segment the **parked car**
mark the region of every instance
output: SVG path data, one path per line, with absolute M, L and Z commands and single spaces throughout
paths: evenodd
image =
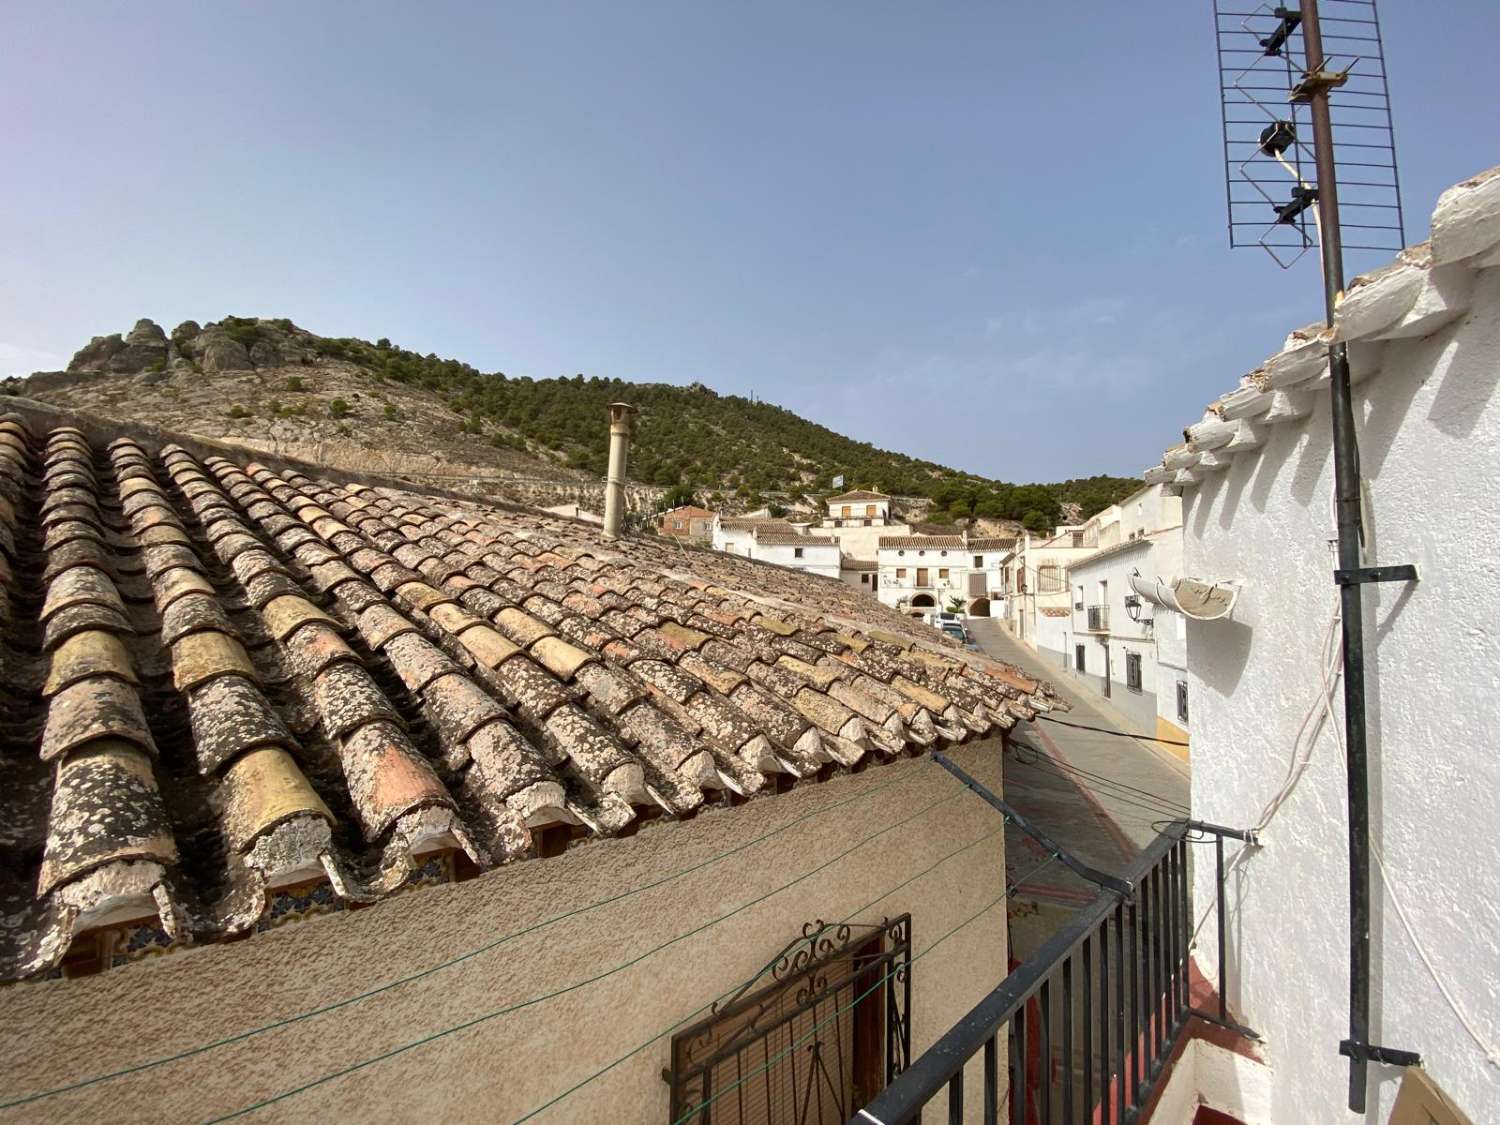
M 942 621 L 940 627 L 942 632 L 966 645 L 970 645 L 970 637 L 966 627 L 959 621 Z

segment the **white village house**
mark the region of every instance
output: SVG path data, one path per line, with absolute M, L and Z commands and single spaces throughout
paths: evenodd
M 1350 849 L 1333 539 L 1328 335 L 1319 324 L 1299 331 L 1210 408 L 1145 479 L 1182 492 L 1185 573 L 1240 587 L 1232 615 L 1186 624 L 1193 719 L 1192 807 L 1196 819 L 1258 832 L 1229 866 L 1226 964 L 1220 966 L 1210 924 L 1195 956 L 1225 991 L 1234 1018 L 1260 1032 L 1260 1066 L 1203 1048 L 1196 1091 L 1190 1078 L 1172 1085 L 1248 1122 L 1387 1122 L 1399 1089 L 1423 1085 L 1424 1106 L 1445 1097 L 1474 1122 L 1500 1120 L 1500 843 L 1493 828 L 1500 783 L 1500 711 L 1494 695 L 1500 636 L 1492 621 L 1500 570 L 1494 535 L 1500 411 L 1500 168 L 1445 192 L 1432 218 L 1432 241 L 1348 285 L 1337 308 L 1332 337 L 1349 345 L 1363 494 L 1364 566 L 1415 565 L 1419 579 L 1362 583 L 1370 809 L 1371 1044 L 1421 1055 L 1421 1068 L 1368 1063 L 1366 1114 L 1347 1109 L 1352 1065 L 1339 1046 L 1350 1035 Z M 1215 867 L 1197 864 L 1195 898 L 1211 903 Z M 1412 1121 L 1460 1121 L 1431 1107 Z M 1210 1063 L 1235 1076 L 1234 1082 L 1210 1081 Z
M 884 536 L 910 534 L 910 525 L 894 517 L 891 497 L 883 493 L 866 490 L 854 490 L 830 497 L 824 503 L 825 513 L 821 521 L 820 534 L 835 538 L 846 558 L 860 564 L 876 563 L 879 541 Z
M 958 535 L 888 535 L 880 537 L 878 551 L 879 578 L 876 596 L 887 605 L 916 614 L 938 610 L 952 610 L 969 616 L 990 617 L 992 600 L 1001 596 L 1001 561 L 1014 545 L 1014 539 L 995 537 L 970 537 L 966 533 Z
M 805 525 L 800 528 L 784 519 L 753 517 L 727 517 L 720 514 L 714 518 L 711 534 L 712 546 L 717 550 L 835 578 L 841 576 L 841 556 L 838 542 L 834 538 L 807 534 Z
M 1182 576 L 1182 523 L 1180 498 L 1153 483 L 1097 514 L 1083 524 L 1085 539 L 1097 541 L 1097 550 L 1072 561 L 1066 574 L 1071 597 L 1067 615 L 1052 616 L 1036 633 L 1040 640 L 1055 635 L 1055 624 L 1062 625 L 1060 665 L 1148 732 L 1166 740 L 1162 746 L 1180 750 L 1175 744 L 1186 739 L 1188 724 L 1185 617 L 1175 609 L 1143 597 L 1136 587 L 1145 584 L 1167 586 Z

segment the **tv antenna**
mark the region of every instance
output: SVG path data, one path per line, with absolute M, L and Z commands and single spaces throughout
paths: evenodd
M 1344 292 L 1344 250 L 1401 251 L 1405 242 L 1385 63 L 1375 0 L 1322 0 L 1302 0 L 1289 6 L 1263 4 L 1244 12 L 1249 0 L 1214 0 L 1231 247 L 1259 245 L 1285 270 L 1316 246 L 1322 260 L 1327 325 L 1331 331 Z M 1360 469 L 1346 347 L 1329 333 L 1329 366 L 1339 564 L 1332 577 L 1340 589 L 1349 822 L 1350 966 L 1349 1034 L 1338 1050 L 1350 1060 L 1348 1107 L 1365 1112 L 1368 1062 L 1405 1066 L 1420 1064 L 1419 1054 L 1370 1043 L 1370 832 L 1362 593 L 1365 582 L 1417 580 L 1414 566 L 1365 566 Z

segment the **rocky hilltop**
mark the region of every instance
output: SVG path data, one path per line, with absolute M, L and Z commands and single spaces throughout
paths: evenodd
M 629 462 L 636 505 L 691 496 L 731 512 L 773 506 L 820 512 L 820 497 L 843 488 L 874 488 L 898 496 L 902 515 L 952 527 L 958 521 L 977 529 L 1054 526 L 1065 513 L 1091 514 L 1135 490 L 1136 480 L 1103 476 L 1051 484 L 1015 484 L 992 480 L 851 439 L 772 403 L 717 393 L 699 382 L 688 386 L 583 376 L 539 379 L 479 371 L 467 363 L 406 350 L 388 341 L 323 337 L 284 319 L 227 317 L 215 322 L 184 321 L 169 333 L 147 318 L 126 333 L 95 337 L 73 357 L 66 371 L 42 373 L 11 383 L 12 390 L 44 401 L 334 466 L 471 486 L 532 503 L 577 502 L 598 511 L 607 450 L 606 404 L 624 400 L 640 408 Z
M 336 466 L 427 478 L 459 477 L 544 478 L 560 485 L 589 478 L 503 426 L 476 430 L 467 417 L 426 386 L 393 380 L 337 353 L 327 340 L 287 320 L 228 317 L 205 325 L 186 320 L 169 333 L 151 319 L 140 319 L 128 333 L 96 336 L 73 356 L 65 372 L 43 372 L 10 383 L 8 390 L 56 404 Z M 551 493 L 523 498 L 552 501 Z

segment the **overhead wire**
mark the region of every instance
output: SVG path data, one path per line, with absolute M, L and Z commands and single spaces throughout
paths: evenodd
M 785 824 L 687 867 L 592 903 L 557 914 L 494 939 L 464 953 L 358 993 L 194 1047 L 62 1085 L 0 1102 L 0 1110 L 13 1108 L 181 1061 L 358 1003 L 464 963 L 529 934 L 660 887 L 718 863 L 808 821 L 901 784 L 911 783 L 912 778 L 897 778 L 879 784 L 866 791 L 830 803 L 797 816 Z
M 664 949 L 693 937 L 828 869 L 864 845 L 921 817 L 933 809 L 966 793 L 967 787 L 961 787 L 947 795 L 925 805 L 915 812 L 882 828 L 800 875 L 723 913 L 719 914 L 604 971 L 535 997 L 498 1008 L 417 1038 L 231 1112 L 210 1119 L 210 1124 L 235 1119 L 299 1095 L 324 1084 L 483 1023 L 580 989 L 630 968 Z
M 1086 782 L 1135 804 L 1146 804 L 1158 806 L 1154 811 L 1176 812 L 1185 815 L 1190 811 L 1187 805 L 1149 790 L 1142 789 L 1062 761 L 1024 743 L 1012 742 L 1017 752 L 1012 752 L 1012 759 L 1019 765 L 1055 773 Z
M 1147 735 L 1076 723 L 1063 720 L 1044 714 L 1038 714 L 1038 719 L 1071 728 L 1141 741 L 1157 742 L 1161 744 L 1188 747 L 1190 742 L 1183 740 L 1166 739 Z

